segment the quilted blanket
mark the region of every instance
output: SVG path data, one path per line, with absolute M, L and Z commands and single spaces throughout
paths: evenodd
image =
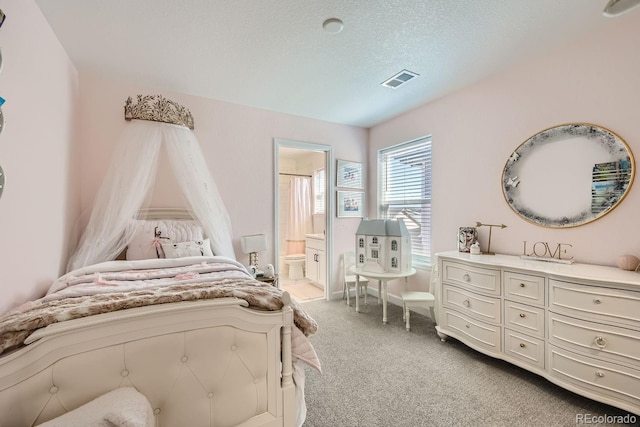
M 225 257 L 191 257 L 175 259 L 160 259 L 137 261 L 115 261 L 103 263 L 70 272 L 54 282 L 45 296 L 37 300 L 23 304 L 0 318 L 0 353 L 22 346 L 26 338 L 35 330 L 57 322 L 108 312 L 149 305 L 227 297 L 234 297 L 247 301 L 250 308 L 261 310 L 280 310 L 283 306 L 283 291 L 267 283 L 261 282 L 251 277 L 244 266 L 236 261 Z M 314 353 L 312 347 L 306 338 L 317 331 L 317 324 L 296 301 L 292 300 L 290 304 L 293 310 L 295 326 L 303 333 L 295 335 L 293 353 L 309 363 L 309 352 Z

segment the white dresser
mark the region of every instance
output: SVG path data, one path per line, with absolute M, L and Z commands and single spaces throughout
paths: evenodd
M 438 334 L 443 341 L 450 336 L 481 352 L 504 360 L 536 373 L 565 388 L 587 397 L 640 415 L 640 273 L 625 271 L 612 267 L 583 264 L 559 264 L 505 255 L 472 255 L 455 251 L 438 254 L 438 286 L 435 290 L 437 302 Z

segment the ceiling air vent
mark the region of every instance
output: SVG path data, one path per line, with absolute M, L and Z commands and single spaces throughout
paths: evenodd
M 419 76 L 419 75 L 410 71 L 406 70 L 402 70 L 402 71 L 393 76 L 381 83 L 382 86 L 388 87 L 394 89 L 398 88 L 398 87 L 414 78 Z

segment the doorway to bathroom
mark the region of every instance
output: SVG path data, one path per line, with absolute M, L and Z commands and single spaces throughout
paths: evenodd
M 295 141 L 275 139 L 275 198 L 274 202 L 276 223 L 275 256 L 277 264 L 279 286 L 290 293 L 294 299 L 300 302 L 329 298 L 331 262 L 331 239 L 332 215 L 334 204 L 330 196 L 331 180 L 331 146 Z

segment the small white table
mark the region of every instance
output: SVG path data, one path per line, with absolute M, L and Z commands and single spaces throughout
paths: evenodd
M 383 323 L 388 323 L 387 314 L 387 305 L 388 295 L 387 282 L 391 280 L 405 278 L 405 287 L 408 280 L 408 278 L 416 273 L 416 269 L 412 267 L 409 271 L 401 273 L 393 273 L 389 272 L 385 273 L 379 273 L 360 270 L 355 265 L 350 267 L 350 271 L 356 276 L 356 282 L 359 283 L 359 277 L 362 276 L 372 280 L 378 280 L 379 285 L 381 285 L 382 289 L 383 313 Z M 359 292 L 356 292 L 356 312 L 359 312 Z M 359 289 L 357 285 L 355 289 Z

